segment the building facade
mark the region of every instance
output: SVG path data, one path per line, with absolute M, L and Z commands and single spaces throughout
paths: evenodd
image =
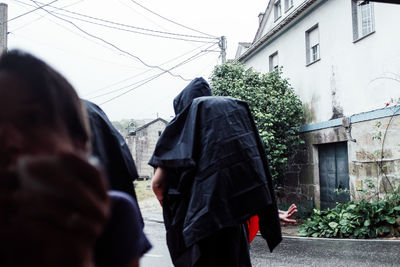
M 301 131 L 306 143 L 290 165 L 280 195 L 283 202 L 295 201 L 305 205 L 325 208 L 333 205 L 337 202 L 364 197 L 365 188 L 372 185 L 378 194 L 386 192 L 400 182 L 400 141 L 395 138 L 400 132 L 400 119 L 398 107 L 395 106 L 400 96 L 400 36 L 392 25 L 400 25 L 400 5 L 395 5 L 370 2 L 362 5 L 357 0 L 270 0 L 264 13 L 260 14 L 260 24 L 251 46 L 245 51 L 242 47 L 235 60 L 243 63 L 247 67 L 263 73 L 283 67 L 283 76 L 287 77 L 303 103 L 306 122 Z
M 157 118 L 136 129 L 128 135 L 127 139 L 127 143 L 130 149 L 137 168 L 138 173 L 140 179 L 151 179 L 154 174 L 154 168 L 147 164 L 154 151 L 157 142 L 159 137 L 165 128 L 168 123 L 167 121 L 161 118 Z

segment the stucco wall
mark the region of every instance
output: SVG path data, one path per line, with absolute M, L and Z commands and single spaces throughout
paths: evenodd
M 332 118 L 334 108 L 342 110 L 345 116 L 383 107 L 390 99 L 400 97 L 400 83 L 392 78 L 398 79 L 400 74 L 400 34 L 395 34 L 395 25 L 400 25 L 400 5 L 374 3 L 375 32 L 361 40 L 353 43 L 353 33 L 351 1 L 324 0 L 310 13 L 305 15 L 288 28 L 282 31 L 278 37 L 272 39 L 258 52 L 244 61 L 245 65 L 263 73 L 269 71 L 269 56 L 277 51 L 279 56 L 279 65 L 283 67 L 283 75 L 287 77 L 304 104 L 309 109 L 310 119 L 308 123 L 326 121 Z M 318 23 L 320 40 L 320 60 L 306 67 L 306 51 L 305 32 Z M 389 77 L 389 79 L 380 79 L 380 77 Z

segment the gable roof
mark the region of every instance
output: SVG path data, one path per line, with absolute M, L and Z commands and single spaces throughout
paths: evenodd
M 273 8 L 273 4 L 275 0 L 270 0 L 265 11 L 262 19 L 259 25 L 259 27 L 255 36 L 253 43 L 257 41 L 261 36 L 264 29 L 267 21 L 270 15 Z
M 161 118 L 156 118 L 158 119 L 155 119 L 147 123 L 142 126 L 137 128 L 137 129 L 134 130 L 136 131 L 131 132 L 130 135 L 139 131 L 150 126 L 150 125 L 155 123 L 159 121 L 164 122 L 162 123 L 168 124 L 168 120 L 167 122 L 166 120 Z
M 251 47 L 252 43 L 246 42 L 240 42 L 239 41 L 238 46 L 236 53 L 235 58 L 237 58 L 244 53 L 244 51 L 250 47 Z
M 261 36 L 269 16 L 271 15 L 271 11 L 273 7 L 274 0 L 270 0 L 270 1 L 266 10 L 266 14 L 263 18 L 261 22 L 255 38 L 251 47 L 248 49 L 241 55 L 234 60 L 237 61 L 242 62 L 249 58 L 264 46 L 264 45 L 275 37 L 285 29 L 294 21 L 298 19 L 309 10 L 318 3 L 319 3 L 325 0 L 306 0 L 288 15 L 284 18 L 263 36 Z

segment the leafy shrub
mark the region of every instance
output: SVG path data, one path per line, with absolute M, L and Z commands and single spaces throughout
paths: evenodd
M 248 104 L 253 116 L 261 138 L 266 148 L 267 155 L 269 160 L 273 179 L 278 182 L 283 182 L 277 177 L 283 177 L 284 170 L 289 156 L 294 154 L 298 145 L 303 143 L 298 134 L 302 122 L 303 114 L 302 105 L 300 100 L 291 87 L 287 79 L 281 78 L 282 70 L 275 71 L 264 74 L 256 72 L 251 69 L 245 70 L 243 64 L 239 63 L 227 63 L 222 65 L 216 66 L 211 77 L 211 82 L 213 94 L 219 96 L 228 96 L 240 99 L 244 101 Z
M 389 194 L 381 201 L 376 200 L 369 202 L 364 199 L 357 203 L 353 201 L 343 204 L 339 204 L 333 209 L 320 210 L 314 209 L 311 217 L 304 222 L 299 228 L 299 236 L 326 237 L 349 238 L 372 238 L 386 236 L 395 236 L 400 237 L 400 190 L 398 189 L 395 193 Z

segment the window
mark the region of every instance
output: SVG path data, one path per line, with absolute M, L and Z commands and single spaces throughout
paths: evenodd
M 355 0 L 353 0 L 352 3 L 352 10 L 353 18 L 352 16 L 353 24 L 353 38 L 355 41 L 368 35 L 374 32 L 374 23 L 373 4 L 371 3 L 367 3 L 359 4 L 359 2 Z
M 292 6 L 293 8 L 293 0 L 285 0 L 285 12 L 288 11 Z
M 320 59 L 320 49 L 319 34 L 319 30 L 318 25 L 314 25 L 310 30 L 306 31 L 306 61 L 307 65 L 312 63 Z
M 281 16 L 281 2 L 282 1 L 278 0 L 274 3 L 274 17 L 275 21 L 279 19 Z
M 273 53 L 273 54 L 269 56 L 269 69 L 270 73 L 272 71 L 278 71 L 279 66 L 278 63 L 278 52 L 277 52 Z

